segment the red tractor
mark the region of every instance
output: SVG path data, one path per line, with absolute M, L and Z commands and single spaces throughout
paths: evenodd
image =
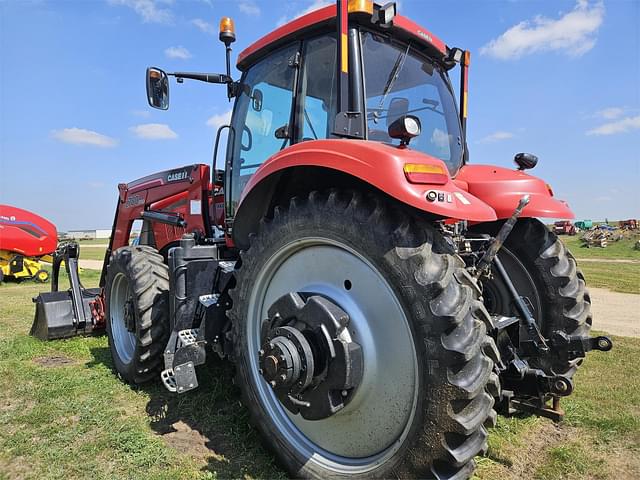
M 125 381 L 136 384 L 160 377 L 169 390 L 181 394 L 198 387 L 197 369 L 211 353 L 234 361 L 237 383 L 257 429 L 290 476 L 314 478 L 430 477 L 441 479 L 470 477 L 475 456 L 487 450 L 487 427 L 494 423 L 497 409 L 507 413 L 517 410 L 560 419 L 559 399 L 573 392 L 573 374 L 589 350 L 610 350 L 612 343 L 607 337 L 590 338 L 590 301 L 583 276 L 563 244 L 536 218 L 573 218 L 567 203 L 555 198 L 545 182 L 525 172 L 538 162 L 532 154 L 516 154 L 517 170 L 469 163 L 466 139 L 468 51 L 450 47 L 426 29 L 396 13 L 395 3 L 380 6 L 365 0 L 342 0 L 281 26 L 243 51 L 238 57 L 239 81 L 231 77 L 230 52 L 235 36 L 232 20 L 223 18 L 219 35 L 227 50 L 226 74 L 147 71 L 147 93 L 151 107 L 168 109 L 169 76 L 225 85 L 234 104 L 232 121 L 217 132 L 216 153 L 222 130 L 229 131 L 224 168 L 190 165 L 121 185 L 112 235 L 98 291 L 49 292 L 38 297 L 34 334 L 47 339 L 106 328 L 115 370 Z M 134 220 L 144 222 L 138 245 L 127 244 Z M 460 69 L 460 98 L 457 104 L 449 72 Z M 59 254 L 72 265 L 77 253 L 71 248 Z
M 576 235 L 577 231 L 576 232 L 576 227 L 572 222 L 567 220 L 559 221 L 554 223 L 554 231 L 556 235 L 567 235 L 571 236 Z

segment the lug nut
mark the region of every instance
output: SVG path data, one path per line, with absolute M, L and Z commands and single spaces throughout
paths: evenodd
M 341 393 L 342 396 L 345 397 L 348 395 L 348 391 L 346 390 L 342 390 Z

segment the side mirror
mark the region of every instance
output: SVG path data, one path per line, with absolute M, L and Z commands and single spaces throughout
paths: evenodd
M 525 170 L 534 168 L 537 164 L 538 160 L 538 157 L 532 154 L 528 153 L 519 153 L 514 156 L 514 161 L 518 166 L 518 170 Z
M 146 87 L 148 103 L 151 107 L 163 110 L 167 110 L 169 106 L 169 84 L 167 75 L 163 70 L 153 67 L 149 67 L 146 72 Z
M 252 99 L 252 107 L 254 111 L 258 112 L 262 111 L 263 99 L 263 94 L 261 90 L 259 89 L 254 89 L 251 99 Z

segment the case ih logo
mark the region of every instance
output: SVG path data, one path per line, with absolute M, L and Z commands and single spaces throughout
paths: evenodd
M 167 182 L 172 182 L 184 180 L 188 178 L 189 174 L 188 170 L 179 170 L 181 171 L 176 171 L 168 173 L 167 178 Z
M 421 30 L 417 30 L 417 34 L 422 37 L 426 39 L 428 42 L 433 43 L 433 41 L 432 37 L 428 33 L 424 32 Z

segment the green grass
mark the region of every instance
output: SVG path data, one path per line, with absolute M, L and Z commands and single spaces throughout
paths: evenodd
M 578 262 L 579 266 L 583 272 L 588 286 L 605 288 L 622 293 L 629 293 L 640 294 L 640 263 L 617 263 L 595 262 Z
M 199 371 L 200 388 L 183 396 L 170 395 L 158 383 L 140 388 L 132 388 L 124 384 L 114 375 L 106 338 L 102 336 L 43 342 L 27 336 L 33 316 L 32 297 L 46 287 L 29 282 L 0 284 L 0 459 L 0 478 L 149 478 L 153 479 L 176 478 L 285 478 L 259 441 L 257 433 L 248 424 L 247 411 L 239 404 L 239 392 L 232 385 L 233 369 L 227 363 L 211 361 Z M 616 480 L 622 471 L 630 478 L 640 478 L 640 376 L 638 366 L 640 339 L 614 338 L 614 350 L 606 354 L 598 352 L 590 354 L 576 379 L 576 392 L 562 403 L 568 416 L 559 430 L 547 420 L 530 417 L 500 418 L 497 427 L 490 432 L 488 457 L 479 459 L 478 479 L 538 478 L 542 480 L 596 478 Z M 100 273 L 84 270 L 81 277 L 85 286 L 96 286 Z M 42 361 L 54 356 L 66 357 L 73 363 L 61 366 L 45 366 Z M 621 458 L 628 462 L 622 470 L 614 463 Z
M 640 250 L 634 249 L 635 242 L 640 240 L 640 234 L 636 234 L 615 242 L 609 242 L 607 247 L 603 248 L 599 247 L 593 247 L 587 248 L 580 239 L 580 235 L 573 236 L 561 235 L 559 237 L 576 258 L 627 259 L 640 261 Z
M 605 461 L 601 459 L 594 459 L 592 453 L 586 450 L 584 446 L 579 442 L 574 441 L 563 445 L 554 446 L 547 452 L 546 461 L 537 468 L 533 477 L 542 480 L 554 480 L 562 478 L 572 478 L 577 479 L 588 478 L 603 479 L 608 478 Z
M 104 239 L 98 239 L 82 240 L 78 240 L 78 242 L 82 248 L 83 245 L 106 245 L 110 242 L 108 238 Z
M 83 248 L 82 243 L 80 246 L 80 259 L 97 260 L 103 260 L 106 251 L 106 247 L 102 248 L 97 247 L 95 248 Z

